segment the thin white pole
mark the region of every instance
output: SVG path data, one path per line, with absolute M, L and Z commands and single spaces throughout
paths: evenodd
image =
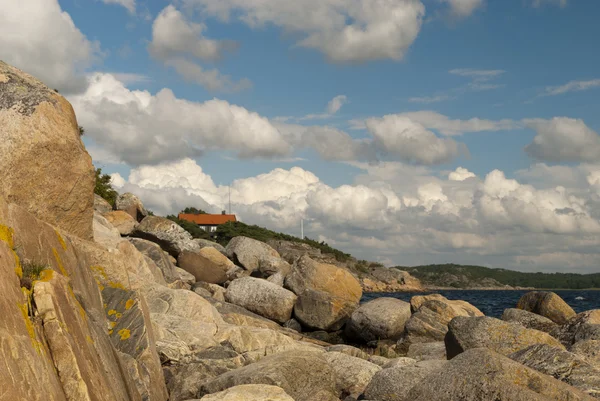
M 303 219 L 301 219 L 301 239 L 304 239 L 303 226 Z

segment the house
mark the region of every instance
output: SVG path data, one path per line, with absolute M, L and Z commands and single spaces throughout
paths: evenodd
M 228 222 L 236 222 L 237 220 L 235 214 L 225 214 L 225 210 L 220 214 L 179 214 L 178 217 L 181 220 L 187 221 L 196 224 L 201 228 L 206 231 L 212 234 L 216 232 L 218 226 Z

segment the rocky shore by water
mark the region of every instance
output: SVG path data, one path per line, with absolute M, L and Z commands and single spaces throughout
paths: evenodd
M 94 168 L 80 138 L 76 119 L 69 102 L 31 76 L 0 62 L 0 263 L 0 400 L 68 401 L 238 401 L 451 401 L 591 400 L 600 398 L 600 309 L 577 313 L 553 292 L 528 292 L 499 319 L 488 317 L 468 302 L 448 299 L 438 294 L 411 297 L 410 302 L 384 297 L 360 304 L 363 291 L 392 291 L 418 283 L 400 271 L 378 268 L 366 277 L 283 242 L 266 244 L 247 237 L 235 237 L 225 246 L 194 238 L 171 220 L 149 214 L 135 194 L 121 194 L 114 207 L 94 194 Z

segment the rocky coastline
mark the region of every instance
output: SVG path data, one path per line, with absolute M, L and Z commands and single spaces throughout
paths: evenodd
M 194 238 L 174 222 L 148 213 L 141 200 L 131 193 L 121 194 L 114 207 L 94 194 L 94 169 L 80 137 L 74 111 L 63 97 L 24 72 L 0 62 L 0 206 L 0 371 L 0 399 L 22 401 L 240 401 L 461 401 L 592 400 L 600 398 L 600 309 L 576 314 L 556 293 L 539 291 L 528 292 L 499 319 L 488 317 L 467 301 L 449 300 L 438 294 L 412 297 L 409 302 L 383 297 L 360 305 L 363 291 L 423 290 L 418 282 L 405 272 L 375 266 L 361 275 L 311 252 L 283 243 L 263 243 L 247 237 L 234 237 L 225 247 Z

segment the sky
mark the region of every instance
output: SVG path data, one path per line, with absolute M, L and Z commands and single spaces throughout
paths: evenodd
M 242 221 L 299 236 L 302 219 L 306 235 L 362 258 L 394 266 L 442 263 L 473 264 L 526 271 L 600 273 L 600 54 L 598 50 L 600 2 L 591 0 L 0 0 L 0 59 L 37 77 L 69 99 L 85 132 L 83 140 L 96 166 L 112 176 L 116 190 L 137 194 L 148 208 L 163 216 L 192 206 L 216 213 L 230 209 Z

